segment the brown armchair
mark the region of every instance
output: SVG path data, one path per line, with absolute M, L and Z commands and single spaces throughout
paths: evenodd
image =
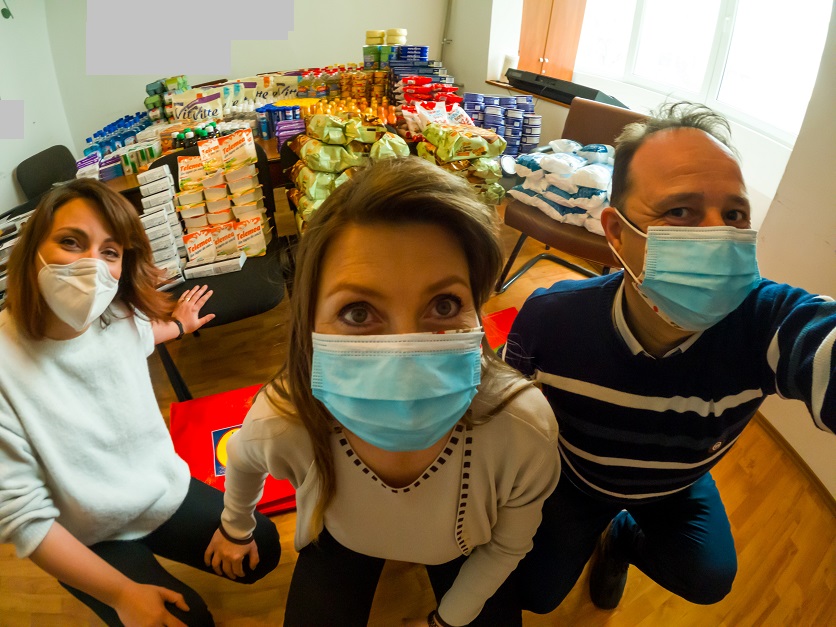
M 589 277 L 596 276 L 594 272 L 554 255 L 542 253 L 531 259 L 512 276 L 507 278 L 511 268 L 526 238 L 531 237 L 555 249 L 603 266 L 602 274 L 607 274 L 612 266 L 621 266 L 611 252 L 604 237 L 594 234 L 583 227 L 559 222 L 546 215 L 537 208 L 513 199 L 506 208 L 504 221 L 506 225 L 519 230 L 521 234 L 504 268 L 496 288 L 497 293 L 502 293 L 525 272 L 540 260 L 547 260 L 567 267 Z M 572 139 L 582 144 L 599 143 L 612 144 L 627 124 L 647 119 L 645 115 L 611 105 L 576 97 L 572 101 L 562 134 L 563 138 Z

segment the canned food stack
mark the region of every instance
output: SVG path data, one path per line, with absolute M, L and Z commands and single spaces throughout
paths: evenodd
M 532 152 L 539 145 L 542 122 L 542 116 L 531 113 L 525 113 L 523 117 L 521 142 L 519 153 L 524 154 Z
M 482 127 L 484 120 L 484 97 L 482 93 L 466 92 L 463 95 L 463 101 L 462 106 L 471 118 L 476 126 Z

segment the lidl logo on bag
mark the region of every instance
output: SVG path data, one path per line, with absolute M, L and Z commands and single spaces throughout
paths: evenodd
M 225 476 L 226 465 L 228 457 L 227 448 L 228 442 L 233 433 L 240 429 L 242 425 L 237 425 L 211 431 L 212 438 L 215 477 Z

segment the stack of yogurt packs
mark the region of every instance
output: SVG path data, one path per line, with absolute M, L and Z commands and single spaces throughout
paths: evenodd
M 568 139 L 558 139 L 548 143 L 554 152 L 522 154 L 516 159 L 515 168 L 517 174 L 524 178 L 523 182 L 509 190 L 508 194 L 521 202 L 536 207 L 557 221 L 584 227 L 591 232 L 604 235 L 600 220 L 601 211 L 609 204 L 614 153 L 613 146 L 602 144 L 591 144 L 583 146 L 579 143 Z

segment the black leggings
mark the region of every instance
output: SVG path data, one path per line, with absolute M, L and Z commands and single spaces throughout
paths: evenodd
M 322 531 L 317 542 L 309 544 L 300 551 L 289 590 L 284 623 L 285 627 L 330 627 L 337 625 L 344 627 L 362 627 L 367 625 L 376 588 L 385 560 L 357 553 L 339 544 L 326 529 Z M 470 625 L 482 627 L 521 627 L 521 612 L 517 595 L 510 582 L 506 581 L 487 602 L 479 615 Z M 453 583 L 467 557 L 463 556 L 445 564 L 425 566 L 435 597 L 439 601 Z
M 171 518 L 149 535 L 134 541 L 104 541 L 88 547 L 96 554 L 135 582 L 160 586 L 182 594 L 190 609 L 186 613 L 170 603 L 165 604 L 168 611 L 189 626 L 214 626 L 211 614 L 202 598 L 191 588 L 164 569 L 155 558 L 156 555 L 214 574 L 213 569 L 204 565 L 205 550 L 218 527 L 223 506 L 223 495 L 220 491 L 192 478 L 186 498 Z M 259 555 L 259 564 L 253 571 L 245 561 L 244 568 L 245 576 L 237 578 L 234 582 L 248 584 L 257 581 L 273 570 L 278 564 L 281 550 L 277 531 L 274 524 L 265 516 L 256 513 L 257 526 L 254 533 Z M 61 584 L 72 594 L 88 606 L 108 625 L 122 625 L 115 610 L 87 594 L 69 586 Z

